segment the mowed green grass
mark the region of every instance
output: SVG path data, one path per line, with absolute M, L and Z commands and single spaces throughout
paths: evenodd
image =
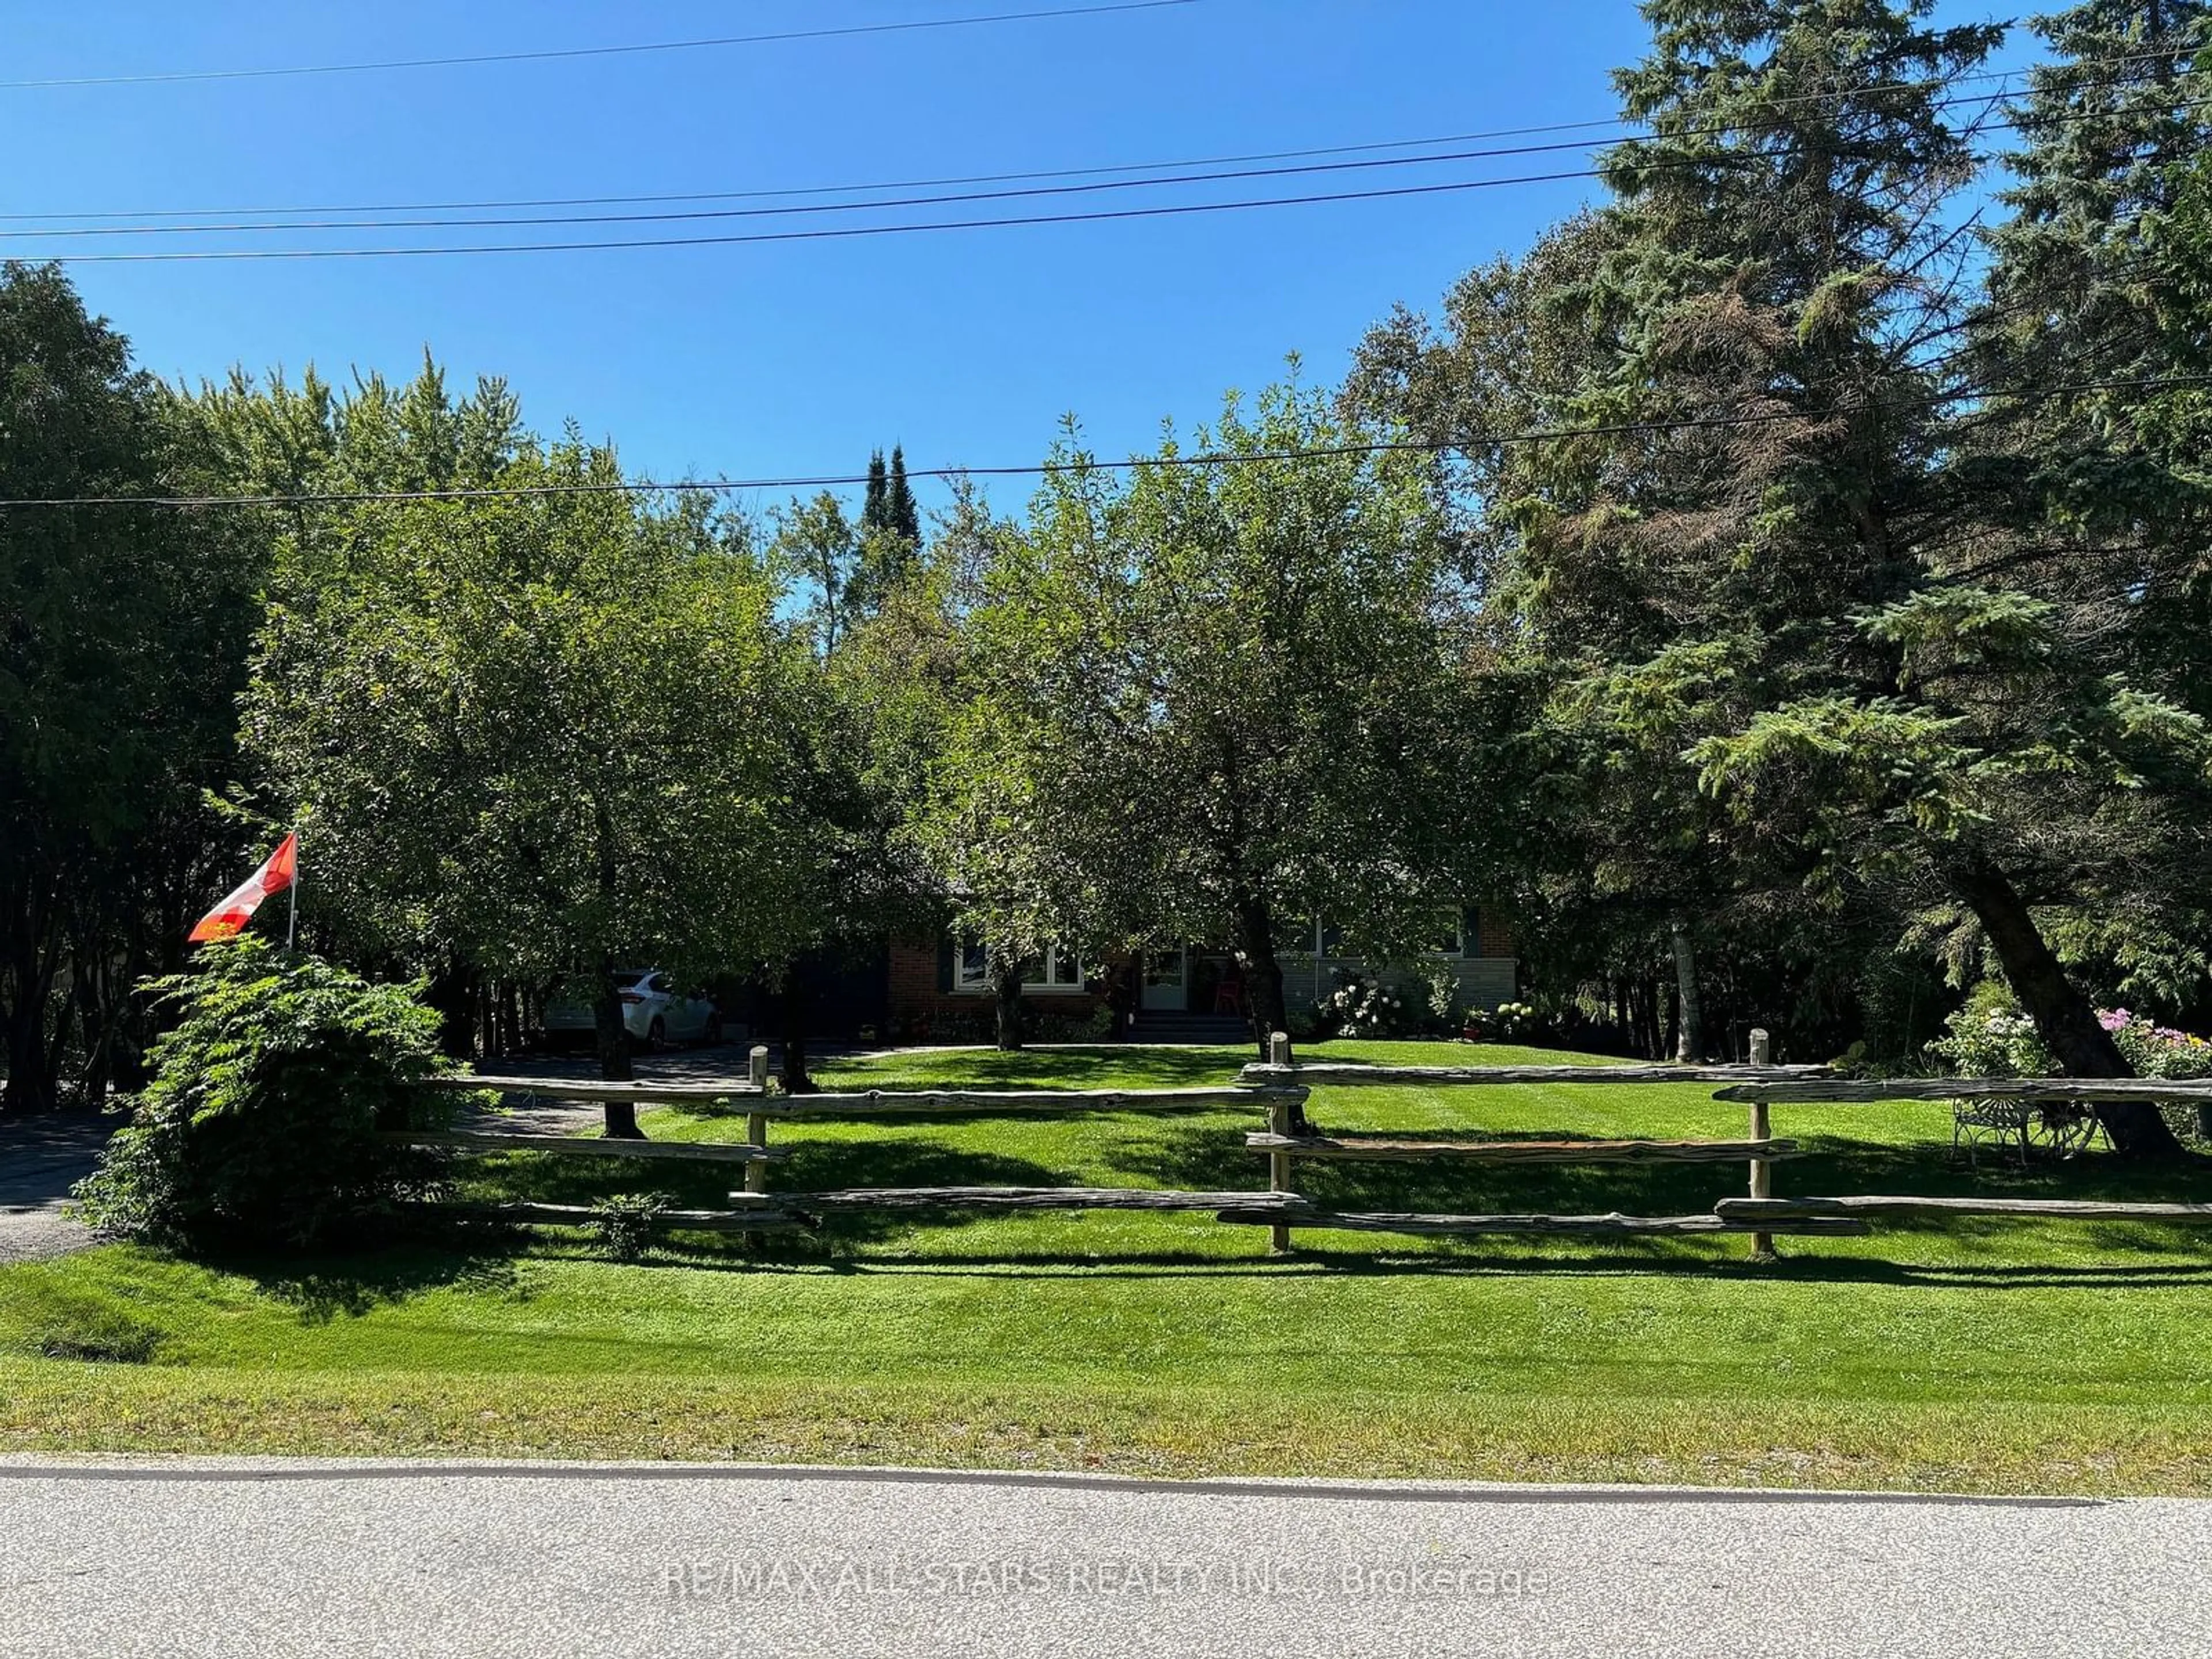
M 614 1263 L 573 1234 L 467 1249 L 416 1245 L 336 1260 L 191 1264 L 120 1246 L 0 1272 L 0 1445 L 21 1449 L 263 1451 L 726 1457 L 1224 1473 L 1656 1480 L 2019 1491 L 2212 1492 L 2201 1425 L 2212 1395 L 2212 1229 L 1982 1221 L 1840 1240 L 1783 1239 L 1780 1264 L 1753 1267 L 1744 1239 L 1431 1241 L 1300 1230 L 1294 1257 L 1269 1259 L 1265 1229 L 1223 1226 L 1209 1215 L 853 1216 L 750 1253 L 737 1241 L 679 1237 L 641 1264 Z M 775 1125 L 777 1188 L 994 1183 L 1260 1189 L 1266 1162 L 1242 1145 L 1257 1114 L 1224 1110 Z M 2021 1175 L 1986 1153 L 1978 1174 L 1952 1164 L 1944 1107 L 1777 1108 L 1775 1130 L 1812 1152 L 1777 1170 L 1780 1192 L 1966 1191 L 2212 1199 L 2205 1171 L 2132 1172 L 2095 1156 Z M 1741 1137 L 1746 1115 L 1698 1085 L 1322 1089 L 1308 1109 L 1325 1129 L 1594 1137 Z M 1301 1164 L 1303 1190 L 1336 1208 L 1691 1213 L 1743 1187 L 1743 1166 L 1469 1168 Z M 1242 1049 L 917 1053 L 823 1071 L 830 1087 L 1175 1085 L 1227 1080 Z M 477 1169 L 483 1191 L 575 1200 L 649 1187 L 683 1204 L 717 1204 L 737 1169 L 516 1158 Z M 1459 1064 L 1571 1059 L 1491 1046 L 1337 1043 L 1307 1056 Z M 663 1111 L 646 1120 L 657 1139 L 738 1139 L 744 1119 Z

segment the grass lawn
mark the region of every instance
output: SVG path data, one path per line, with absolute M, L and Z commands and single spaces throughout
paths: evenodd
M 1865 1239 L 1783 1239 L 1780 1265 L 1752 1267 L 1743 1239 L 1424 1241 L 1302 1230 L 1293 1259 L 1268 1260 L 1266 1232 L 1194 1215 L 850 1218 L 750 1255 L 736 1242 L 679 1238 L 641 1264 L 614 1263 L 573 1235 L 461 1249 L 421 1244 L 339 1259 L 195 1264 L 120 1245 L 0 1271 L 0 1449 L 659 1456 L 1091 1468 L 1139 1473 L 1379 1475 L 2102 1492 L 2212 1492 L 2212 1232 L 2138 1225 L 1978 1221 L 1944 1229 L 1885 1225 Z M 1257 1189 L 1265 1164 L 1241 1144 L 1256 1114 L 1221 1112 L 776 1126 L 778 1188 L 993 1182 Z M 2021 1175 L 1986 1152 L 1978 1175 L 1951 1164 L 1943 1106 L 1777 1107 L 1775 1131 L 1814 1150 L 1776 1171 L 1781 1193 L 1980 1191 L 2212 1200 L 2212 1172 L 2129 1172 L 2099 1155 Z M 1741 1136 L 1745 1115 L 1699 1085 L 1320 1090 L 1308 1109 L 1326 1130 L 1451 1129 L 1553 1136 Z M 1343 1208 L 1691 1212 L 1742 1188 L 1741 1165 L 1478 1170 L 1301 1164 L 1306 1191 Z M 823 1072 L 827 1086 L 1175 1085 L 1225 1080 L 1243 1050 L 1133 1048 L 898 1055 Z M 487 1189 L 570 1200 L 651 1186 L 682 1203 L 716 1204 L 736 1170 L 517 1158 L 479 1168 Z M 1568 1060 L 1497 1047 L 1346 1042 L 1308 1056 L 1454 1063 Z M 656 1139 L 741 1139 L 744 1120 L 663 1111 L 645 1120 Z

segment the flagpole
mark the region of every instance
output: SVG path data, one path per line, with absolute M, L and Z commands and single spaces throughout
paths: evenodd
M 293 878 L 290 884 L 290 903 L 288 927 L 287 951 L 295 948 L 300 873 L 297 855 L 297 846 L 295 841 Z

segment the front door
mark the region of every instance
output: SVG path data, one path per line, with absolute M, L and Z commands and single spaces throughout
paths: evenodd
M 1170 951 L 1147 951 L 1144 957 L 1144 981 L 1141 992 L 1141 1008 L 1146 1011 L 1184 1012 L 1188 1007 L 1188 956 L 1187 947 Z

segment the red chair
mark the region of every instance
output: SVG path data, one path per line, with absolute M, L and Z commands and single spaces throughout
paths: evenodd
M 1245 1012 L 1243 984 L 1240 978 L 1233 975 L 1224 976 L 1218 983 L 1214 1000 L 1213 1012 L 1218 1015 L 1243 1016 Z

